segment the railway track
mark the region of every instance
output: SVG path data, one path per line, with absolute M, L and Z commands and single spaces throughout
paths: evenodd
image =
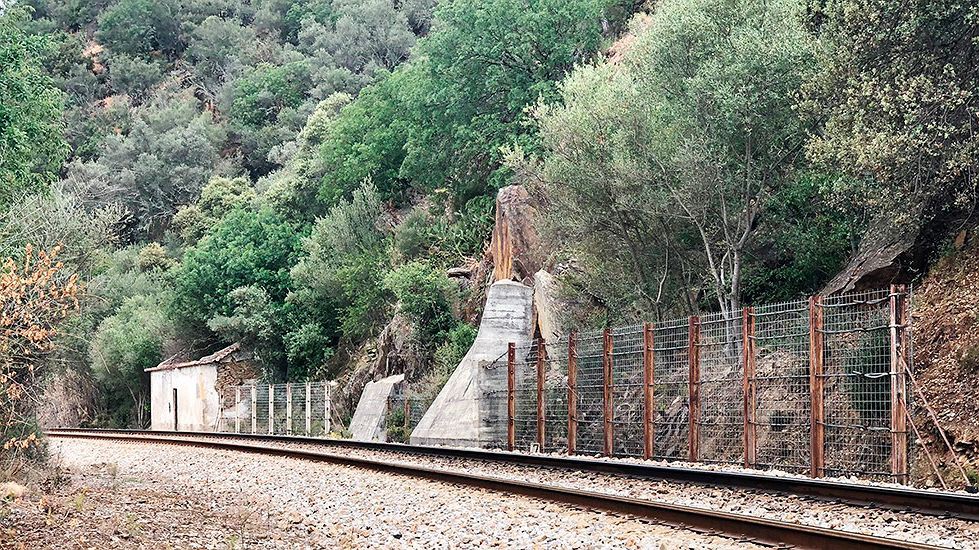
M 49 436 L 104 439 L 188 445 L 321 461 L 521 495 L 588 508 L 620 513 L 688 527 L 700 531 L 771 544 L 819 548 L 892 548 L 921 549 L 938 547 L 918 543 L 713 510 L 502 478 L 327 452 L 331 449 L 353 448 L 421 455 L 441 456 L 531 466 L 606 473 L 633 477 L 745 488 L 777 493 L 802 495 L 867 506 L 878 506 L 967 518 L 979 518 L 979 496 L 888 487 L 847 484 L 822 480 L 785 478 L 738 472 L 722 472 L 580 458 L 571 458 L 480 450 L 359 442 L 290 436 L 274 436 L 243 434 L 64 429 L 47 431 Z M 303 444 L 303 448 L 292 448 L 281 443 Z

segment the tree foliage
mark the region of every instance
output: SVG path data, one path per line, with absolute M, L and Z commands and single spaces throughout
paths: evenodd
M 610 255 L 621 268 L 629 268 L 646 302 L 658 307 L 669 281 L 695 271 L 722 311 L 738 310 L 747 253 L 770 196 L 790 182 L 800 161 L 806 130 L 794 108 L 794 97 L 812 60 L 811 46 L 803 29 L 797 4 L 789 0 L 778 2 L 711 0 L 679 0 L 661 4 L 638 33 L 620 65 L 607 64 L 579 69 L 562 86 L 564 104 L 538 108 L 545 153 L 540 190 L 557 206 L 547 209 L 554 226 L 577 249 L 602 250 L 601 239 L 614 239 L 618 247 L 597 253 Z M 681 281 L 684 290 L 696 281 Z
M 79 305 L 78 298 L 79 287 L 77 275 L 69 272 L 56 258 L 58 249 L 36 251 L 28 245 L 18 259 L 7 258 L 0 267 L 0 414 L 5 419 L 0 425 L 0 460 L 9 471 L 12 462 L 36 452 L 39 441 L 36 433 L 33 412 L 38 397 L 44 357 L 52 353 L 59 326 Z
M 0 11 L 0 212 L 8 207 L 14 197 L 25 190 L 36 191 L 42 190 L 55 179 L 67 152 L 66 142 L 61 134 L 61 117 L 64 95 L 54 87 L 53 79 L 42 71 L 41 63 L 46 42 L 40 37 L 27 35 L 22 28 L 28 17 L 27 10 L 15 7 Z

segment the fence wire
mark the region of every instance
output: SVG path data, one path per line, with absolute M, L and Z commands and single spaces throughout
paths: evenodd
M 333 413 L 330 382 L 310 382 L 304 383 L 265 384 L 234 386 L 222 393 L 222 420 L 219 425 L 219 431 L 243 433 L 286 435 L 327 436 L 333 428 L 332 417 Z M 272 427 L 270 431 L 270 418 Z
M 604 409 L 603 336 L 602 332 L 591 332 L 578 335 L 575 342 L 576 384 L 575 392 L 577 401 L 577 426 L 576 453 L 600 455 L 603 450 L 604 426 Z
M 701 316 L 699 323 L 698 349 L 700 376 L 699 382 L 700 398 L 700 415 L 696 421 L 699 427 L 699 460 L 706 462 L 733 463 L 742 463 L 744 455 L 744 394 L 743 389 L 744 365 L 742 323 L 741 311 L 734 315 L 718 313 Z
M 889 478 L 891 445 L 890 428 L 890 291 L 878 290 L 825 298 L 823 302 L 824 369 L 825 469 L 827 475 L 857 475 L 869 478 Z
M 611 381 L 613 444 L 612 451 L 614 455 L 621 456 L 639 457 L 643 456 L 644 428 L 644 397 L 643 386 L 644 382 L 643 349 L 644 345 L 642 324 L 611 329 L 612 343 L 612 368 L 613 376 Z
M 757 452 L 755 466 L 764 469 L 775 469 L 793 472 L 808 472 L 810 467 L 810 414 L 811 408 L 809 350 L 809 310 L 807 301 L 801 300 L 757 307 L 754 311 L 755 384 L 755 435 Z
M 545 398 L 544 416 L 545 420 L 545 435 L 542 452 L 557 452 L 566 450 L 568 443 L 568 401 L 567 368 L 568 342 L 565 336 L 546 344 L 544 354 L 545 376 L 544 392 Z
M 814 468 L 822 474 L 896 479 L 903 457 L 890 448 L 894 441 L 906 446 L 902 428 L 892 426 L 891 408 L 892 358 L 898 337 L 909 343 L 910 325 L 890 327 L 894 297 L 908 295 L 901 289 L 853 293 L 813 302 L 798 300 L 749 308 L 732 314 L 710 313 L 696 319 L 679 319 L 656 323 L 652 330 L 652 373 L 646 373 L 647 342 L 642 324 L 577 334 L 570 357 L 567 337 L 548 343 L 517 346 L 513 366 L 514 448 L 521 450 L 559 451 L 568 449 L 568 423 L 576 426 L 576 453 L 644 457 L 646 429 L 653 433 L 652 458 L 687 459 L 696 451 L 696 460 L 806 473 Z M 507 411 L 507 390 L 486 390 L 482 396 L 494 402 L 493 410 Z M 652 374 L 650 423 L 646 426 L 645 376 Z M 813 414 L 814 388 L 822 387 L 822 410 Z M 543 445 L 539 441 L 539 394 L 543 400 Z M 499 445 L 506 446 L 505 419 L 500 419 Z M 485 371 L 507 368 L 506 359 L 500 358 Z M 575 417 L 568 419 L 568 395 L 576 405 Z M 823 427 L 823 440 L 812 433 L 812 425 Z M 575 384 L 568 388 L 569 368 L 574 368 Z M 822 365 L 822 375 L 814 379 L 814 365 Z M 691 440 L 691 425 L 696 426 L 696 440 Z M 698 412 L 691 423 L 690 410 Z
M 689 325 L 687 318 L 656 323 L 654 330 L 654 415 L 655 437 L 653 453 L 654 458 L 665 459 L 685 459 L 688 455 L 689 425 L 689 347 L 688 331 Z

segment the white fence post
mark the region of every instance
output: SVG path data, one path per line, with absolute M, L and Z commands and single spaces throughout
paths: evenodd
M 269 384 L 268 401 L 268 431 L 269 435 L 274 434 L 274 385 Z
M 240 408 L 241 390 L 240 386 L 235 388 L 235 433 L 240 433 Z
M 292 428 L 293 424 L 292 419 L 292 383 L 286 383 L 286 434 L 291 436 L 292 432 Z
M 331 387 L 329 381 L 324 381 L 324 436 L 328 435 L 331 431 Z
M 251 396 L 251 433 L 254 434 L 257 432 L 257 386 L 252 385 L 250 390 Z
M 311 384 L 308 380 L 305 384 L 305 434 L 307 437 L 310 436 L 311 428 Z

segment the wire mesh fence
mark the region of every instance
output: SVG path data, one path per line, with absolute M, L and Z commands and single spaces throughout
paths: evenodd
M 751 317 L 754 324 L 753 338 L 755 360 L 754 373 L 754 423 L 757 454 L 754 464 L 757 468 L 799 472 L 808 472 L 810 468 L 810 439 L 811 409 L 809 355 L 809 307 L 805 299 L 756 307 Z
M 264 384 L 233 386 L 221 393 L 222 413 L 219 430 L 224 432 L 284 435 L 327 436 L 336 424 L 332 420 L 334 413 L 331 401 L 331 382 L 307 382 L 302 383 Z
M 592 454 L 597 455 L 603 453 L 605 428 L 604 417 L 604 353 L 603 334 L 599 332 L 579 334 L 575 340 L 575 356 L 576 384 L 574 391 L 576 402 L 576 452 L 580 454 Z
M 610 381 L 612 444 L 612 455 L 637 457 L 643 455 L 644 412 L 643 325 L 633 325 L 610 330 L 611 350 L 611 370 L 613 375 Z
M 653 457 L 661 459 L 682 459 L 688 457 L 689 431 L 689 322 L 686 318 L 656 323 L 654 330 L 654 413 L 652 419 L 655 429 L 654 434 Z
M 544 382 L 543 388 L 544 414 L 545 429 L 542 450 L 544 452 L 558 452 L 567 449 L 568 441 L 568 394 L 567 359 L 568 345 L 567 338 L 563 337 L 546 344 L 543 354 Z
M 614 328 L 514 347 L 511 359 L 498 359 L 490 368 L 508 368 L 508 391 L 492 391 L 492 399 L 507 398 L 507 424 L 512 426 L 506 446 L 515 450 L 567 451 L 582 454 L 693 460 L 825 475 L 854 475 L 903 481 L 906 477 L 909 445 L 901 409 L 893 405 L 907 396 L 894 385 L 911 357 L 897 360 L 909 338 L 910 322 L 894 321 L 908 294 L 901 286 L 886 290 L 861 292 L 821 299 L 799 300 L 663 322 Z
M 519 450 L 534 450 L 538 448 L 537 435 L 537 416 L 538 408 L 537 373 L 539 352 L 538 343 L 534 342 L 530 344 L 515 347 L 515 358 L 513 362 L 514 384 L 514 403 L 515 407 L 513 419 L 515 435 L 515 448 Z
M 891 434 L 891 397 L 890 293 L 886 289 L 825 298 L 823 304 L 824 371 L 825 473 L 829 475 L 854 474 L 871 478 L 890 478 Z
M 698 459 L 705 462 L 734 463 L 743 463 L 744 419 L 744 362 L 741 311 L 737 315 L 718 313 L 702 316 L 697 324 L 697 353 L 699 361 L 699 417 L 694 420 L 698 425 Z

